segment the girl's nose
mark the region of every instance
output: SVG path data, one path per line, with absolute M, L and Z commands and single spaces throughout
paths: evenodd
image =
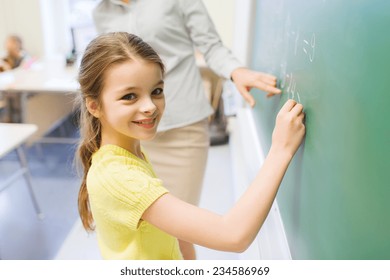
M 156 106 L 152 100 L 151 98 L 145 98 L 143 101 L 141 106 L 141 110 L 143 113 L 153 115 L 156 110 L 157 107 Z

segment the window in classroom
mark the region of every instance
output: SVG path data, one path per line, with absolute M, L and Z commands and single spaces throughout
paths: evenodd
M 72 38 L 72 46 L 78 53 L 82 53 L 87 45 L 96 35 L 96 31 L 94 27 L 92 16 L 92 11 L 99 1 L 95 0 L 68 0 L 69 4 L 69 9 L 70 13 L 69 20 L 69 26 Z

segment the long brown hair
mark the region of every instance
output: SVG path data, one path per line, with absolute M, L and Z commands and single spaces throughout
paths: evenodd
M 114 32 L 101 35 L 97 37 L 89 43 L 82 58 L 78 78 L 80 86 L 80 93 L 77 99 L 78 108 L 80 111 L 80 132 L 81 138 L 78 147 L 76 157 L 83 169 L 82 180 L 79 192 L 78 201 L 79 212 L 84 228 L 88 231 L 94 231 L 93 219 L 90 207 L 86 182 L 88 171 L 91 165 L 92 155 L 100 148 L 101 140 L 101 125 L 99 119 L 90 114 L 86 106 L 86 98 L 94 100 L 100 107 L 100 97 L 104 84 L 105 73 L 111 66 L 131 60 L 136 57 L 159 65 L 164 76 L 164 66 L 158 54 L 145 42 L 140 38 L 134 35 L 123 32 Z

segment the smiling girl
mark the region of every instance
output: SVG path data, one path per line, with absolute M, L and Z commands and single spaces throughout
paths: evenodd
M 303 106 L 289 99 L 279 112 L 273 134 L 271 149 L 259 173 L 247 190 L 227 214 L 221 216 L 183 201 L 170 194 L 166 189 L 163 182 L 157 178 L 139 141 L 153 139 L 165 107 L 164 89 L 164 65 L 155 51 L 138 37 L 124 32 L 102 34 L 89 44 L 82 59 L 79 75 L 80 88 L 81 134 L 78 155 L 84 167 L 84 174 L 79 194 L 79 212 L 85 229 L 91 231 L 96 227 L 98 242 L 103 258 L 108 259 L 182 259 L 178 239 L 219 250 L 240 252 L 246 249 L 256 236 L 266 218 L 288 165 L 299 146 L 305 134 Z

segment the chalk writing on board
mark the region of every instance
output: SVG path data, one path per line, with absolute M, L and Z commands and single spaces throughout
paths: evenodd
M 315 51 L 316 39 L 315 33 L 313 33 L 311 38 L 310 42 L 304 39 L 303 41 L 304 43 L 303 50 L 309 57 L 310 62 L 313 62 L 314 58 Z
M 284 88 L 287 94 L 289 99 L 292 99 L 298 101 L 300 104 L 301 102 L 301 96 L 298 91 L 297 82 L 297 81 L 292 72 L 288 73 L 283 77 L 280 87 L 283 91 Z
M 294 51 L 294 55 L 297 55 L 298 43 L 298 42 L 300 35 L 300 30 L 298 29 L 296 38 L 295 39 Z M 292 34 L 294 35 L 294 31 Z

